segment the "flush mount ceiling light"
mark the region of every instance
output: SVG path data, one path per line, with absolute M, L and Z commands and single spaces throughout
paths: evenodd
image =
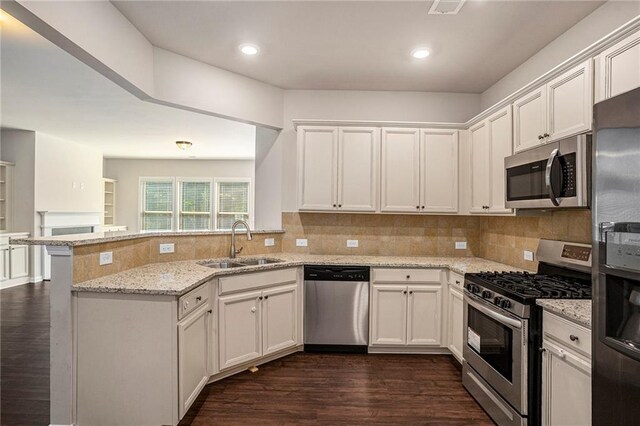
M 243 54 L 253 56 L 251 55 L 256 55 L 259 51 L 259 47 L 253 44 L 243 44 L 239 46 L 239 49 Z
M 192 145 L 192 143 L 188 141 L 176 141 L 176 144 L 178 148 L 184 151 L 188 150 Z
M 429 9 L 428 14 L 437 15 L 456 15 L 460 10 L 464 4 L 466 0 L 435 0 Z
M 411 56 L 416 59 L 422 59 L 426 58 L 430 55 L 430 51 L 423 47 L 422 47 L 414 49 L 411 53 Z

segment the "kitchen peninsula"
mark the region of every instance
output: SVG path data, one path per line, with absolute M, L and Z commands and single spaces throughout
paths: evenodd
M 272 263 L 221 268 L 229 245 L 228 233 L 178 233 L 144 234 L 116 233 L 14 240 L 14 244 L 45 245 L 52 259 L 51 304 L 51 372 L 52 418 L 65 418 L 69 424 L 123 423 L 156 424 L 177 424 L 205 384 L 303 349 L 302 265 L 366 265 L 386 277 L 385 285 L 407 285 L 423 292 L 418 306 L 429 307 L 429 312 L 420 313 L 422 319 L 429 318 L 430 328 L 417 329 L 408 317 L 403 327 L 421 335 L 416 343 L 375 344 L 386 340 L 375 338 L 376 329 L 371 328 L 370 352 L 455 353 L 462 337 L 462 318 L 451 317 L 462 312 L 461 306 L 451 308 L 455 294 L 461 294 L 464 274 L 488 270 L 506 271 L 518 268 L 475 257 L 440 257 L 325 255 L 282 253 L 282 231 L 256 231 L 252 242 L 238 236 L 238 246 L 244 246 L 243 255 L 234 260 L 239 264 L 266 259 Z M 112 264 L 100 266 L 100 253 L 112 252 Z M 159 244 L 174 244 L 174 253 L 160 254 Z M 265 247 L 264 240 L 273 238 L 274 245 Z M 370 316 L 384 315 L 374 309 Z M 132 396 L 146 394 L 144 401 Z

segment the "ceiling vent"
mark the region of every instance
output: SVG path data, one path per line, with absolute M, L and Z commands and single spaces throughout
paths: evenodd
M 456 15 L 460 10 L 465 2 L 465 0 L 435 0 L 429 10 L 428 14 L 439 15 Z

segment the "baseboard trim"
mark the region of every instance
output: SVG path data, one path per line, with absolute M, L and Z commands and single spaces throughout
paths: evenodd
M 18 286 L 22 285 L 29 284 L 29 281 L 16 281 L 14 282 L 8 281 L 0 284 L 0 290 L 2 290 Z
M 407 347 L 385 346 L 369 346 L 368 353 L 373 354 L 420 354 L 449 355 L 453 356 L 448 348 L 438 347 Z
M 44 280 L 43 276 L 37 276 L 35 277 L 31 277 L 29 282 L 32 283 L 39 283 L 43 281 L 45 281 Z

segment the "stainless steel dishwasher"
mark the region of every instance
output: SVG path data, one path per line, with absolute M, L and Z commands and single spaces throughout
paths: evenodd
M 369 336 L 369 291 L 370 271 L 369 267 L 349 266 L 305 266 L 304 271 L 304 350 L 310 352 L 326 351 L 339 352 L 367 352 Z

